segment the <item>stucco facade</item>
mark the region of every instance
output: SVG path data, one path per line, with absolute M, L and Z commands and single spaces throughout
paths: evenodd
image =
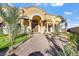
M 54 30 L 53 29 L 55 25 L 59 25 L 61 21 L 61 18 L 56 16 L 56 15 L 47 14 L 47 13 L 42 10 L 38 8 L 33 6 L 33 7 L 22 8 L 20 9 L 21 11 L 20 17 L 22 17 L 20 19 L 22 30 L 26 31 L 24 32 L 29 32 L 29 30 L 32 30 L 32 32 L 42 32 L 40 33 L 49 32 L 53 32 Z
M 61 21 L 62 21 L 61 17 L 59 17 L 56 15 L 49 14 L 42 10 L 42 9 L 32 6 L 33 7 L 21 8 L 20 9 L 20 13 L 21 13 L 18 18 L 19 21 L 17 21 L 21 26 L 21 33 L 25 33 L 26 31 L 26 33 L 33 32 L 38 32 L 43 33 L 48 32 L 46 33 L 53 32 L 54 32 L 54 27 L 60 25 Z M 6 29 L 7 29 L 5 25 L 3 31 L 6 35 L 7 31 Z M 0 23 L 3 21 L 1 17 L 0 19 Z

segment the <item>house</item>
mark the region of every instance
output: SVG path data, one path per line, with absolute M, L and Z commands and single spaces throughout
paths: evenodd
M 54 27 L 58 26 L 59 28 L 60 26 L 60 24 L 62 20 L 60 16 L 56 15 L 49 14 L 39 8 L 38 8 L 34 6 L 31 7 L 23 8 L 20 9 L 20 13 L 22 14 L 19 15 L 17 23 L 21 25 L 21 32 L 23 33 L 27 32 L 26 33 L 33 31 L 31 32 L 36 32 L 45 33 L 46 32 L 47 33 L 54 32 Z M 4 26 L 5 30 L 2 31 L 7 32 L 6 28 L 7 30 L 6 26 Z M 59 30 L 61 30 L 60 28 Z
M 23 31 L 26 32 L 30 32 L 28 31 L 32 30 L 32 32 L 38 32 L 42 33 L 49 32 L 54 32 L 54 28 L 55 26 L 59 26 L 60 22 L 61 24 L 62 19 L 59 17 L 57 17 L 57 15 L 48 14 L 44 11 L 34 6 L 30 7 L 24 8 L 19 9 L 22 10 L 19 12 L 21 12 L 20 16 L 19 20 L 20 18 L 20 23 Z
M 75 33 L 79 33 L 79 26 L 75 27 L 73 27 L 68 29 L 67 31 L 70 32 Z

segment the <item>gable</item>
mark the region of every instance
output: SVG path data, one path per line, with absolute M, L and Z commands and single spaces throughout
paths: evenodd
M 44 11 L 36 7 L 29 7 L 27 8 L 23 8 L 24 13 L 22 14 L 26 16 L 26 14 L 29 18 L 30 17 L 35 14 L 37 15 L 38 14 L 42 16 L 43 18 L 45 14 L 45 12 Z

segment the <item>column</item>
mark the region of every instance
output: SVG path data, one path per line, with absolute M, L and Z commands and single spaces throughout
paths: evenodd
M 52 25 L 50 28 L 50 32 L 52 32 Z
M 21 33 L 24 33 L 25 29 L 24 25 L 23 24 L 23 19 L 20 19 L 21 27 Z
M 31 20 L 29 18 L 29 30 L 31 31 L 32 30 L 31 25 Z
M 40 27 L 41 33 L 43 33 L 43 25 L 41 21 L 41 29 Z
M 46 28 L 46 32 L 50 32 L 48 30 L 48 22 L 47 20 Z
M 40 32 L 40 25 L 38 23 L 38 32 Z
M 52 31 L 53 32 L 55 32 L 55 26 L 53 22 Z
M 40 32 L 39 25 L 38 23 L 37 28 L 38 29 L 37 32 Z M 35 25 L 35 27 L 36 27 L 36 26 Z

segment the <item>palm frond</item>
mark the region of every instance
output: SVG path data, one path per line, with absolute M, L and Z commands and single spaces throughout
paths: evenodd
M 4 4 L 2 5 L 1 3 L 0 7 L 1 7 L 0 15 L 4 20 L 5 21 L 6 21 L 10 24 L 15 23 L 15 22 L 18 17 L 20 13 L 18 8 L 9 6 L 8 4 Z M 4 8 L 4 9 L 3 10 L 3 8 Z

